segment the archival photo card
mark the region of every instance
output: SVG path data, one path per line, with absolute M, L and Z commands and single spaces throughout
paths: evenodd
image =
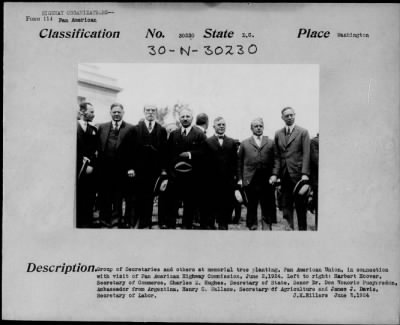
M 61 321 L 190 322 L 232 323 L 399 324 L 399 233 L 400 229 L 399 146 L 399 4 L 217 3 L 9 3 L 4 3 L 3 170 L 2 320 Z

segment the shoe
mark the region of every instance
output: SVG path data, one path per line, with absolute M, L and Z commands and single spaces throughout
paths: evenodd
M 250 230 L 254 231 L 252 230 L 257 230 L 258 229 L 257 225 L 252 225 L 250 228 Z
M 167 226 L 166 225 L 162 225 L 161 224 L 160 229 L 167 229 Z

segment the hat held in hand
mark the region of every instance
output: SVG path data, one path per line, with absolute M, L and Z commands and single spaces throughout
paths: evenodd
M 246 194 L 243 188 L 239 187 L 239 188 L 235 190 L 234 194 L 236 199 L 238 203 L 243 204 L 246 206 L 247 206 L 247 202 L 248 203 Z
M 166 175 L 163 175 L 159 176 L 155 184 L 154 191 L 153 189 L 153 194 L 156 196 L 165 191 L 167 187 L 168 183 L 168 180 Z
M 294 196 L 299 196 L 305 198 L 307 198 L 310 193 L 311 189 L 309 180 L 307 180 L 301 179 L 295 186 L 293 192 Z
M 185 161 L 179 161 L 179 162 L 175 164 L 174 169 L 176 172 L 181 173 L 187 173 L 192 171 L 192 165 L 189 163 Z

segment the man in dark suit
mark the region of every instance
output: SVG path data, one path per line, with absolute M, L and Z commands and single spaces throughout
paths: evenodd
M 311 139 L 310 144 L 310 177 L 313 194 L 313 200 L 312 198 L 315 217 L 315 230 L 319 229 L 318 228 L 318 183 L 319 161 L 319 134 L 317 134 L 317 136 Z
M 277 151 L 275 169 L 274 167 L 273 175 L 270 179 L 271 184 L 275 183 L 279 176 L 281 180 L 283 217 L 288 220 L 288 222 L 292 230 L 294 229 L 293 212 L 293 205 L 295 203 L 298 222 L 299 230 L 307 230 L 307 206 L 305 200 L 299 197 L 294 197 L 293 192 L 296 183 L 301 179 L 308 180 L 310 172 L 310 141 L 309 134 L 307 130 L 295 124 L 295 112 L 293 108 L 289 107 L 285 107 L 281 112 L 281 117 L 285 124 L 285 127 L 277 131 L 275 135 L 275 144 Z
M 137 129 L 137 138 L 136 142 L 137 148 L 136 171 L 137 177 L 137 213 L 139 217 L 139 229 L 152 228 L 152 223 L 153 201 L 154 197 L 153 193 L 155 184 L 158 178 L 161 174 L 166 175 L 166 154 L 167 132 L 165 128 L 155 121 L 157 111 L 157 107 L 153 105 L 146 105 L 144 108 L 145 119 L 139 122 Z M 158 211 L 159 219 L 163 217 L 164 212 L 160 206 L 163 202 L 159 202 Z M 161 228 L 165 223 L 163 220 L 159 220 Z
M 100 221 L 111 228 L 113 215 L 115 213 L 119 223 L 119 227 L 125 227 L 130 226 L 133 222 L 134 215 L 133 208 L 133 183 L 135 175 L 135 130 L 134 126 L 123 121 L 124 109 L 121 104 L 115 103 L 111 105 L 110 112 L 112 120 L 113 121 L 99 125 L 98 131 L 99 173 L 99 189 Z M 126 202 L 125 219 L 123 223 L 122 206 L 124 198 Z
M 207 180 L 209 190 L 207 202 L 202 202 L 203 205 L 209 205 L 207 219 L 204 223 L 208 229 L 213 229 L 217 220 L 219 230 L 227 230 L 231 218 L 234 205 L 234 192 L 236 181 L 237 148 L 234 140 L 225 135 L 226 127 L 226 121 L 221 117 L 217 117 L 214 121 L 214 126 L 215 134 L 206 140 L 205 152 L 207 171 Z
M 198 174 L 200 158 L 203 151 L 203 147 L 206 137 L 204 133 L 197 128 L 192 126 L 193 116 L 192 111 L 187 108 L 183 108 L 179 114 L 179 118 L 181 127 L 171 132 L 167 142 L 168 170 L 169 181 L 167 186 L 168 206 L 168 228 L 176 228 L 176 218 L 178 215 L 179 203 L 181 199 L 184 205 L 183 220 L 183 228 L 188 229 L 192 229 L 194 209 L 196 205 L 197 185 L 200 180 Z M 184 163 L 185 166 L 192 166 L 189 169 L 183 170 L 177 166 L 177 163 Z
M 275 203 L 274 190 L 272 186 L 268 181 L 272 173 L 275 161 L 275 151 L 274 142 L 266 136 L 263 136 L 264 126 L 262 118 L 256 118 L 251 123 L 252 136 L 241 143 L 238 155 L 238 185 L 243 186 L 248 200 L 246 225 L 251 230 L 257 230 L 258 226 L 257 213 L 258 203 L 260 203 L 263 218 L 262 219 L 269 229 L 272 230 L 272 223 L 276 223 L 276 208 Z
M 79 119 L 77 125 L 77 183 L 76 204 L 77 228 L 85 228 L 93 226 L 93 212 L 96 190 L 95 185 L 94 168 L 96 163 L 97 149 L 97 129 L 88 123 L 92 122 L 95 116 L 92 104 L 87 102 L 82 102 L 79 107 Z

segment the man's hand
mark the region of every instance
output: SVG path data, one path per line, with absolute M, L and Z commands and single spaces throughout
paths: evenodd
M 273 185 L 277 182 L 277 176 L 276 175 L 272 175 L 269 180 L 269 182 L 272 186 Z
M 302 175 L 301 180 L 307 180 L 305 181 L 309 180 L 309 177 L 307 175 Z
M 86 169 L 86 171 L 85 171 L 87 175 L 91 174 L 93 171 L 95 169 L 91 166 L 87 166 Z
M 188 152 L 181 152 L 183 153 L 179 154 L 179 157 L 184 158 L 190 158 L 190 156 Z
M 132 168 L 130 171 L 129 169 L 127 173 L 128 177 L 132 178 L 135 177 L 135 172 Z
M 166 176 L 167 174 L 168 173 L 164 170 L 162 170 L 161 175 L 162 176 Z
M 239 180 L 237 184 L 241 187 L 243 186 L 243 181 L 241 180 Z

